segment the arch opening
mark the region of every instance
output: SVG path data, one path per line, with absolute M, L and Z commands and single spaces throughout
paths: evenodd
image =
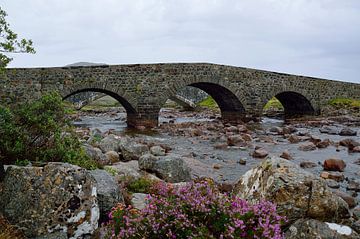
M 121 130 L 125 128 L 129 125 L 132 126 L 128 122 L 131 117 L 136 117 L 137 113 L 130 103 L 123 97 L 113 92 L 107 90 L 92 88 L 88 88 L 76 91 L 75 91 L 63 97 L 63 100 L 69 102 L 76 111 L 74 125 L 79 127 L 96 128 L 102 131 L 113 130 Z
M 287 91 L 276 94 L 265 106 L 263 112 L 267 113 L 268 106 L 274 106 L 276 112 L 276 116 L 281 116 L 287 118 L 291 118 L 306 115 L 313 115 L 316 113 L 310 101 L 306 97 L 299 93 L 290 91 Z
M 202 82 L 197 83 L 193 83 L 188 85 L 180 90 L 181 91 L 186 88 L 191 89 L 197 88 L 197 91 L 201 91 L 196 95 L 202 95 L 202 100 L 208 100 L 213 107 L 215 114 L 209 117 L 211 118 L 216 118 L 216 108 L 221 115 L 221 119 L 225 122 L 234 123 L 238 123 L 243 121 L 245 117 L 245 109 L 240 101 L 235 94 L 228 89 L 220 85 L 214 83 Z M 198 107 L 200 102 L 196 102 Z M 168 98 L 173 98 L 173 95 Z M 199 108 L 196 109 L 199 110 Z

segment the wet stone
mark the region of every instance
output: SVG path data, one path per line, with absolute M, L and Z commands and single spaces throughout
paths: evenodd
M 323 171 L 325 172 L 321 172 L 320 177 L 324 179 L 332 179 L 338 182 L 340 182 L 344 181 L 345 178 L 343 173 L 339 172 L 331 172 Z
M 340 188 L 340 184 L 336 181 L 332 179 L 326 179 L 326 184 L 327 182 L 328 187 L 335 189 L 336 189 Z
M 360 180 L 353 180 L 349 181 L 349 182 L 347 186 L 347 190 L 351 190 L 356 192 L 360 192 Z
M 308 161 L 304 161 L 300 163 L 300 167 L 303 168 L 310 168 L 317 167 L 317 164 L 313 162 Z
M 346 166 L 346 164 L 343 160 L 334 158 L 330 159 L 326 159 L 324 162 L 324 166 L 323 164 L 324 170 L 331 171 L 338 171 L 343 172 Z
M 301 144 L 298 149 L 304 151 L 309 151 L 316 150 L 316 148 L 317 148 L 315 144 L 311 142 L 308 142 Z

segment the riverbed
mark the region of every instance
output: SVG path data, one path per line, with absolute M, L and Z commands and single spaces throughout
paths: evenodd
M 360 128 L 358 122 L 350 123 L 346 121 L 341 123 L 327 119 L 319 120 L 315 124 L 311 124 L 307 121 L 289 124 L 279 119 L 264 118 L 258 123 L 253 122 L 246 125 L 250 132 L 251 141 L 242 146 L 215 147 L 217 145 L 226 143 L 224 136 L 226 132 L 222 131 L 225 126 L 220 122 L 218 113 L 200 112 L 182 112 L 171 109 L 164 109 L 161 113 L 159 120 L 159 127 L 151 131 L 136 131 L 127 129 L 125 112 L 117 111 L 93 114 L 82 114 L 74 124 L 78 127 L 97 129 L 104 133 L 109 132 L 113 133 L 130 135 L 138 142 L 153 142 L 166 145 L 171 148 L 171 152 L 182 156 L 191 168 L 193 177 L 211 177 L 218 183 L 232 184 L 236 182 L 242 174 L 260 163 L 262 159 L 251 157 L 255 147 L 260 147 L 266 150 L 270 156 L 280 156 L 284 151 L 288 151 L 294 163 L 298 165 L 303 162 L 313 162 L 313 167 L 305 169 L 319 176 L 323 170 L 323 163 L 325 159 L 334 158 L 345 160 L 347 166 L 343 172 L 345 181 L 336 182 L 334 188 L 340 187 L 345 192 L 349 181 L 360 180 L 360 153 L 352 153 L 345 147 L 337 145 L 339 141 L 348 137 L 360 143 Z M 299 150 L 299 146 L 305 142 L 290 143 L 286 135 L 271 132 L 274 127 L 280 128 L 289 125 L 295 129 L 294 135 L 306 136 L 323 140 L 327 139 L 331 142 L 328 147 L 307 151 Z M 347 127 L 357 132 L 357 136 L 344 136 L 321 133 L 320 128 L 328 126 L 338 130 Z M 351 195 L 360 199 L 356 192 L 348 191 Z M 195 135 L 191 134 L 193 128 Z

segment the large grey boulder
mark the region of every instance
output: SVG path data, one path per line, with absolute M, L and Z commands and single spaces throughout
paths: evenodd
M 168 182 L 174 183 L 187 181 L 191 181 L 190 169 L 186 165 L 183 159 L 179 156 L 174 154 L 170 154 L 166 156 L 160 157 L 156 157 L 150 154 L 147 154 L 139 158 L 139 165 L 140 169 L 146 170 L 146 171 L 155 173 L 158 177 Z
M 85 144 L 82 146 L 86 154 L 91 158 L 95 160 L 98 164 L 102 165 L 106 165 L 110 163 L 111 162 L 109 158 L 100 150 L 102 149 L 97 148 L 87 144 Z
M 142 144 L 134 142 L 133 142 L 130 140 L 122 140 L 120 143 L 119 147 L 121 152 L 122 160 L 124 161 L 137 160 L 143 155 L 149 152 L 149 149 L 147 145 Z
M 138 162 L 137 160 L 131 160 L 133 161 L 123 162 L 118 162 L 110 166 L 105 166 L 104 169 L 109 172 L 111 173 L 118 178 L 128 177 L 136 179 L 138 179 L 142 176 L 141 175 L 139 167 Z
M 65 232 L 69 238 L 80 238 L 85 235 L 93 233 L 98 227 L 99 209 L 97 202 L 97 189 L 93 178 L 85 169 L 66 163 L 50 163 L 43 167 L 21 167 L 11 166 L 7 168 L 6 174 L 4 180 L 0 185 L 0 211 L 11 223 L 22 229 L 27 237 L 32 238 L 59 232 Z
M 113 151 L 117 152 L 119 151 L 120 139 L 122 139 L 118 136 L 111 134 L 101 140 L 98 145 L 100 149 L 101 149 L 103 153 L 105 153 L 109 151 Z
M 285 234 L 285 238 L 290 239 L 349 239 L 356 239 L 360 238 L 360 235 L 358 234 L 352 229 L 350 227 L 333 223 L 322 222 L 314 219 L 299 219 L 292 225 L 288 229 Z
M 266 160 L 258 166 L 246 172 L 240 179 L 236 185 L 233 192 L 238 196 L 252 202 L 259 202 L 262 200 L 267 200 L 276 204 L 278 212 L 282 215 L 286 215 L 288 220 L 287 224 L 290 224 L 300 218 L 312 218 L 320 220 L 325 220 L 337 222 L 344 218 L 349 218 L 349 213 L 348 206 L 345 201 L 333 193 L 327 186 L 326 182 L 322 179 L 302 169 L 290 161 L 277 157 L 273 157 Z
M 119 187 L 119 186 L 114 179 L 107 171 L 98 169 L 96 170 L 88 171 L 95 180 L 95 185 L 98 190 L 97 192 L 98 196 L 98 202 L 100 210 L 100 216 L 102 220 L 108 219 L 107 218 L 107 216 L 113 206 L 114 207 L 119 202 L 123 203 L 124 199 Z

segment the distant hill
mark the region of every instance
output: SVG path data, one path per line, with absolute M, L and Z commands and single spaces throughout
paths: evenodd
M 73 63 L 71 64 L 65 65 L 65 67 L 80 66 L 99 66 L 108 65 L 104 63 L 100 63 L 84 62 L 75 62 L 77 63 Z

